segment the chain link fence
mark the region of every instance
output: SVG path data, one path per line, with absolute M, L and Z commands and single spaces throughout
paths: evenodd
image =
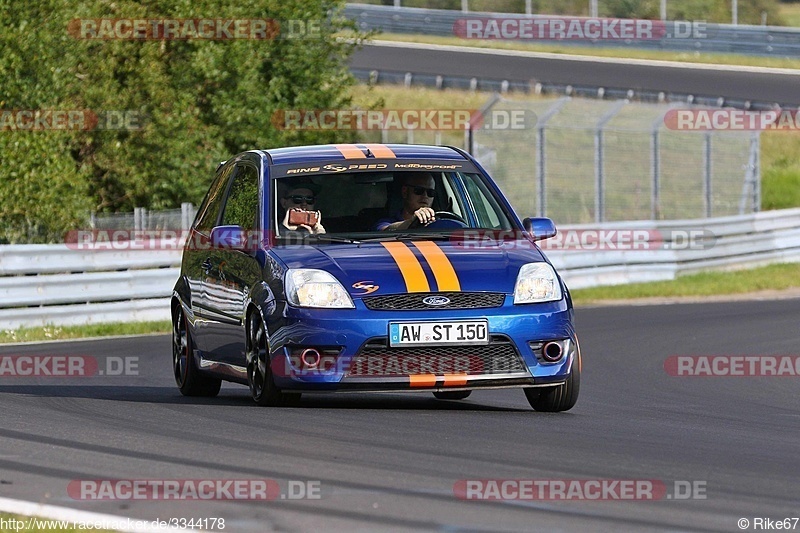
M 565 97 L 558 100 L 544 100 L 530 103 L 496 98 L 491 112 L 524 110 L 535 112 L 537 119 L 535 126 L 524 130 L 475 129 L 470 138 L 471 151 L 497 181 L 521 216 L 549 216 L 561 224 L 598 223 L 609 221 L 687 219 L 741 214 L 758 211 L 760 202 L 759 137 L 757 132 L 725 131 L 678 131 L 666 128 L 664 118 L 675 105 L 636 103 L 625 100 L 603 101 Z
M 195 217 L 196 209 L 194 205 L 188 202 L 182 204 L 180 209 L 172 209 L 156 211 L 143 208 L 135 208 L 133 213 L 96 214 L 92 212 L 89 222 L 90 229 L 97 230 L 131 230 L 138 231 L 161 230 L 180 230 L 189 228 Z

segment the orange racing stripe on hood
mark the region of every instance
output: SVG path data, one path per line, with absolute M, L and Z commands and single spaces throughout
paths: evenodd
M 461 291 L 460 283 L 452 264 L 440 247 L 435 243 L 431 241 L 421 241 L 412 243 L 422 253 L 434 274 L 439 291 Z
M 427 278 L 418 259 L 407 245 L 402 242 L 381 242 L 385 249 L 390 253 L 400 270 L 405 282 L 407 292 L 430 292 L 430 287 Z

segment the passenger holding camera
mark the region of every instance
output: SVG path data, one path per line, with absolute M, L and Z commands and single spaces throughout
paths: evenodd
M 321 223 L 321 212 L 313 209 L 316 203 L 316 195 L 319 187 L 311 182 L 294 185 L 287 189 L 280 199 L 281 205 L 286 212 L 282 222 L 283 226 L 292 231 L 306 231 L 312 234 L 325 234 L 326 230 Z

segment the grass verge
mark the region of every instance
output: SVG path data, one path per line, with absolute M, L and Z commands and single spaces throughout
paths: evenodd
M 455 37 L 405 34 L 382 33 L 375 36 L 375 40 L 422 43 L 505 50 L 513 50 L 599 57 L 672 61 L 686 63 L 698 63 L 720 65 L 766 67 L 792 69 L 800 69 L 800 59 L 781 57 L 750 56 L 733 54 L 690 52 L 678 52 L 647 50 L 618 47 L 599 48 L 575 45 L 528 43 L 520 41 L 503 41 L 468 39 Z
M 15 330 L 8 330 L 0 331 L 0 343 L 25 342 L 36 342 L 52 340 L 62 340 L 80 338 L 120 335 L 135 335 L 157 333 L 167 333 L 171 331 L 171 325 L 169 321 L 152 321 L 150 322 L 113 323 L 73 326 L 55 326 L 51 325 L 40 327 L 21 327 Z
M 705 296 L 743 294 L 768 290 L 785 290 L 800 287 L 800 264 L 777 264 L 753 269 L 730 272 L 708 272 L 684 276 L 672 281 L 668 281 L 597 287 L 570 291 L 577 306 L 603 300 L 616 300 L 661 297 L 701 297 Z

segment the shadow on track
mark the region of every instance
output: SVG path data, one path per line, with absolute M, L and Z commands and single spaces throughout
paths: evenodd
M 79 398 L 134 402 L 183 405 L 207 405 L 258 408 L 251 399 L 246 389 L 223 388 L 218 398 L 184 397 L 173 387 L 132 386 L 14 385 L 12 386 L 0 386 L 0 394 L 4 393 L 53 398 Z M 461 401 L 439 400 L 434 398 L 428 393 L 388 394 L 350 393 L 346 395 L 326 393 L 304 394 L 298 406 L 278 408 L 282 410 L 295 409 L 349 409 L 398 410 L 459 411 L 526 412 L 531 409 L 496 406 L 476 403 L 474 399 Z

